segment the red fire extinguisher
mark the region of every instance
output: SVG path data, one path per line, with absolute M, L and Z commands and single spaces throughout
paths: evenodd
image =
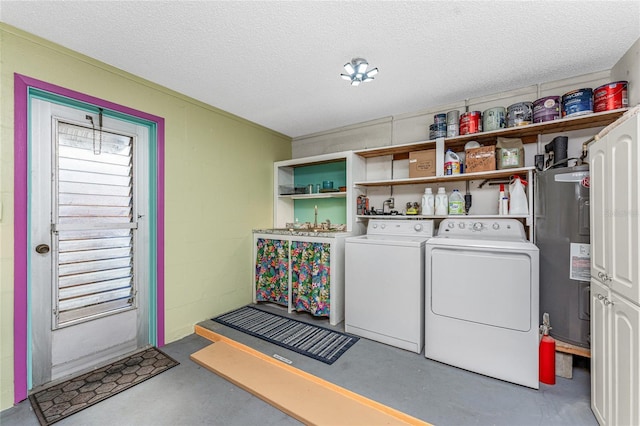
M 543 324 L 539 327 L 542 334 L 539 347 L 539 381 L 546 384 L 553 385 L 555 384 L 555 340 L 549 336 L 549 331 L 552 327 L 550 326 L 548 313 L 543 313 Z

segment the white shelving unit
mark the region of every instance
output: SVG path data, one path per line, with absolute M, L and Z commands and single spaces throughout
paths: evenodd
M 364 169 L 366 160 L 360 156 L 354 155 L 353 151 L 348 151 L 282 161 L 274 163 L 274 228 L 284 228 L 287 223 L 293 223 L 295 219 L 294 215 L 295 201 L 298 200 L 342 198 L 346 199 L 345 207 L 346 211 L 346 231 L 358 234 L 363 232 L 364 228 L 357 222 L 355 213 L 357 197 L 362 193 L 355 187 L 354 182 L 364 178 Z M 296 169 L 309 166 L 315 166 L 340 162 L 345 163 L 346 179 L 346 191 L 338 192 L 324 192 L 308 194 L 280 194 L 280 189 L 284 187 L 294 188 Z
M 257 260 L 257 248 L 259 240 L 273 240 L 287 243 L 290 248 L 293 243 L 299 242 L 319 244 L 329 247 L 329 258 L 328 300 L 330 308 L 328 318 L 331 325 L 336 325 L 344 320 L 344 252 L 345 238 L 351 235 L 363 233 L 365 229 L 363 223 L 356 218 L 356 200 L 361 191 L 355 187 L 354 181 L 363 179 L 365 160 L 361 157 L 354 155 L 352 151 L 288 160 L 274 163 L 274 211 L 273 230 L 254 230 L 253 237 L 254 241 L 253 262 Z M 297 201 L 308 200 L 318 200 L 319 208 L 323 200 L 345 199 L 346 230 L 342 232 L 308 232 L 302 229 L 293 231 L 286 229 L 287 223 L 293 223 L 295 219 L 295 205 Z M 333 165 L 332 163 L 344 163 L 346 191 L 330 192 L 281 194 L 282 190 L 287 191 L 295 191 L 296 171 L 301 172 L 301 168 L 312 166 Z M 292 296 L 293 292 L 292 249 L 286 253 L 287 263 L 286 285 L 288 289 L 288 311 L 292 312 L 296 309 L 293 304 Z M 254 302 L 257 302 L 256 293 L 259 284 L 254 276 Z

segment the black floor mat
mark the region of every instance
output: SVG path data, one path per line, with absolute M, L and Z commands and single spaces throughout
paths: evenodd
M 214 318 L 212 320 L 296 352 L 331 365 L 335 361 L 354 344 L 358 341 L 358 337 L 292 319 L 279 315 L 266 312 L 249 306 L 241 308 Z
M 42 426 L 49 425 L 110 397 L 169 369 L 179 364 L 154 346 L 118 361 L 29 395 L 29 399 Z

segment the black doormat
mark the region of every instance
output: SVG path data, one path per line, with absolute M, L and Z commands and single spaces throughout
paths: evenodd
M 179 363 L 155 347 L 151 347 L 103 367 L 29 395 L 29 400 L 42 426 L 49 425 L 136 385 L 179 364 Z
M 359 338 L 318 326 L 264 311 L 248 306 L 241 308 L 211 319 L 214 321 L 304 355 L 331 365 L 354 344 L 359 340 Z

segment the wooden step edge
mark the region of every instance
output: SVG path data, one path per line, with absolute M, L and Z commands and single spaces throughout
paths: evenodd
M 250 354 L 280 368 L 298 375 L 320 386 L 324 387 L 342 395 L 345 397 L 350 398 L 381 412 L 393 417 L 406 424 L 420 426 L 431 426 L 431 424 L 419 419 L 353 392 L 313 375 L 279 361 L 234 340 L 221 335 L 196 324 L 194 328 L 195 333 L 213 342 L 223 342 L 242 351 Z

